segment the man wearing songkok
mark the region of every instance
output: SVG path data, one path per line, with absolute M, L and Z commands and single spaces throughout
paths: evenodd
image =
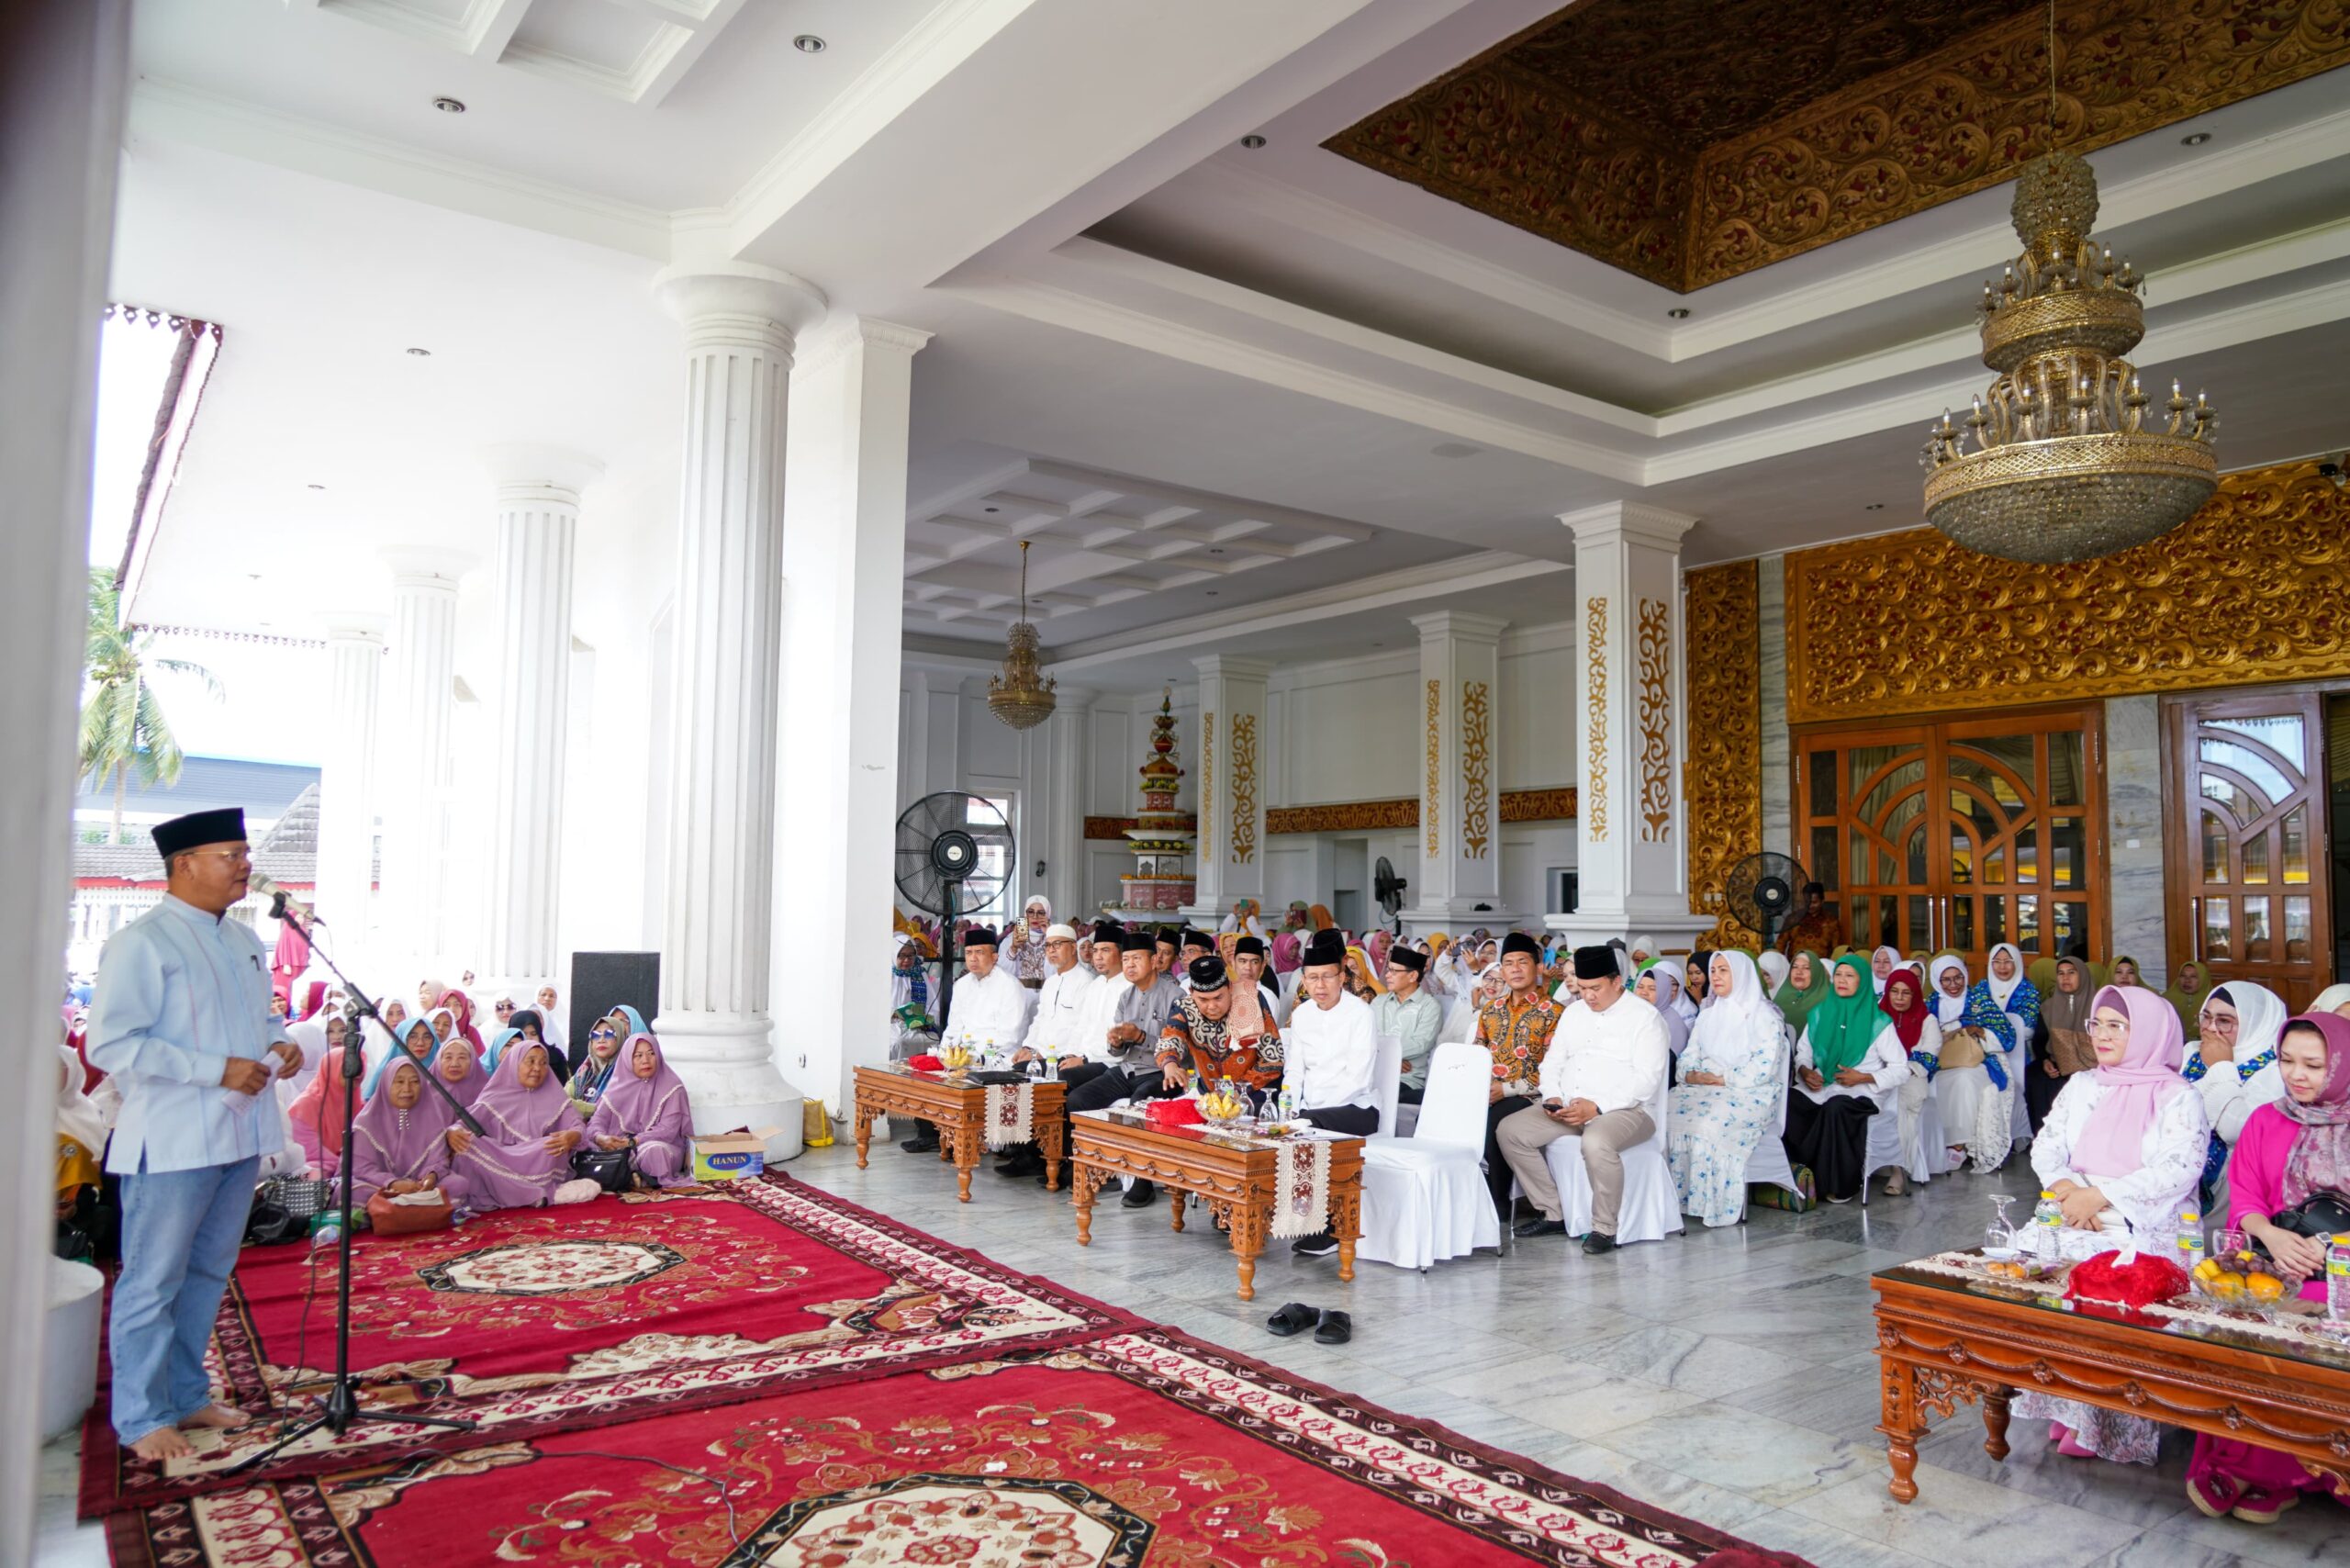
M 1512 932 L 1502 941 L 1496 963 L 1507 990 L 1502 1002 L 1481 1004 L 1475 1036 L 1493 1055 L 1484 1154 L 1485 1178 L 1499 1217 L 1506 1224 L 1511 1218 L 1509 1202 L 1510 1174 L 1498 1141 L 1498 1126 L 1510 1116 L 1532 1105 L 1542 1056 L 1564 1011 L 1541 982 L 1539 943 L 1524 933 Z
M 1389 952 L 1383 978 L 1387 991 L 1371 1002 L 1375 1035 L 1395 1035 L 1402 1042 L 1402 1085 L 1399 1091 L 1400 1103 L 1419 1103 L 1422 1100 L 1428 1064 L 1442 1021 L 1442 1008 L 1421 986 L 1427 961 L 1426 954 L 1399 946 Z
M 1178 960 L 1181 940 L 1179 933 L 1172 927 L 1159 927 L 1153 934 L 1153 965 L 1158 973 L 1173 978 L 1180 974 Z M 1180 990 L 1180 980 L 1175 980 Z
M 1046 948 L 1051 919 L 1050 902 L 1040 893 L 1026 900 L 1022 919 L 1005 929 L 1001 937 L 1006 966 L 1020 983 L 1029 990 L 1040 989 L 1049 971 Z
M 1183 988 L 1189 990 L 1191 966 L 1200 958 L 1213 955 L 1215 950 L 1214 938 L 1206 933 L 1187 926 L 1181 934 L 1178 958 L 1172 972 Z
M 1280 1000 L 1277 991 L 1264 980 L 1267 963 L 1267 945 L 1260 937 L 1243 935 L 1237 939 L 1229 967 L 1232 981 L 1238 992 L 1254 994 L 1264 1015 L 1272 1019 L 1278 1011 Z
M 1121 940 L 1122 978 L 1103 1038 L 1108 1062 L 1106 1070 L 1071 1088 L 1065 1101 L 1069 1112 L 1102 1109 L 1125 1099 L 1167 1097 L 1181 1092 L 1181 1081 L 1170 1083 L 1156 1060 L 1158 1040 L 1168 1017 L 1185 993 L 1172 979 L 1156 969 L 1156 955 L 1171 933 L 1158 938 L 1144 931 L 1128 931 Z M 1125 1197 L 1125 1207 L 1141 1208 L 1155 1201 L 1155 1184 L 1138 1181 Z
M 120 1179 L 122 1265 L 111 1303 L 111 1419 L 119 1441 L 144 1459 L 165 1462 L 194 1451 L 181 1428 L 241 1428 L 251 1417 L 213 1399 L 204 1361 L 219 1304 L 241 1242 L 262 1160 L 285 1146 L 285 1125 L 273 1082 L 300 1070 L 302 1051 L 272 1019 L 269 961 L 252 930 L 226 915 L 245 894 L 252 869 L 241 809 L 229 808 L 174 818 L 151 830 L 167 876 L 162 900 L 109 938 L 101 958 L 85 1045 L 89 1066 L 110 1075 L 123 1100 L 106 1154 L 106 1170 Z
M 941 1051 L 958 1047 L 970 1053 L 975 1062 L 988 1053 L 1010 1054 L 1025 1036 L 1033 996 L 1000 963 L 997 934 L 985 926 L 975 926 L 963 937 L 964 973 L 954 980 L 948 1007 L 948 1022 L 938 1045 Z M 938 1141 L 935 1126 L 919 1121 L 915 1137 L 901 1143 L 901 1148 L 914 1153 L 936 1151 Z
M 1038 1061 L 1068 1084 L 1072 1072 L 1088 1065 L 1087 1038 L 1082 1031 L 1091 993 L 1103 984 L 1091 965 L 1079 962 L 1079 944 L 1073 928 L 1057 923 L 1048 927 L 1042 945 L 1046 957 L 1046 972 L 1026 1035 L 1013 1058 L 1013 1066 L 1024 1069 Z M 1013 1146 L 996 1168 L 998 1174 L 1012 1177 L 1043 1175 L 1045 1166 L 1038 1147 L 1031 1142 Z
M 1561 1019 L 1541 1067 L 1539 1103 L 1504 1121 L 1497 1136 L 1507 1164 L 1543 1216 L 1516 1226 L 1519 1237 L 1565 1233 L 1561 1199 L 1545 1158 L 1547 1146 L 1561 1137 L 1576 1137 L 1592 1190 L 1592 1230 L 1583 1239 L 1583 1251 L 1596 1255 L 1613 1250 L 1623 1187 L 1622 1152 L 1651 1138 L 1657 1126 L 1648 1108 L 1662 1092 L 1670 1066 L 1666 1030 L 1654 1006 L 1628 991 L 1610 948 L 1586 946 L 1574 951 L 1573 979 L 1579 999 Z
M 1282 1041 L 1276 1025 L 1258 1008 L 1245 1009 L 1236 1004 L 1243 993 L 1233 984 L 1224 959 L 1212 955 L 1192 959 L 1189 970 L 1190 988 L 1163 1025 L 1156 1058 L 1160 1070 L 1188 1076 L 1196 1073 L 1205 1087 L 1224 1080 L 1250 1088 L 1266 1088 L 1278 1081 L 1282 1073 Z
M 1377 1048 L 1370 1004 L 1344 990 L 1346 946 L 1340 932 L 1318 932 L 1304 954 L 1301 1000 L 1293 1011 L 1283 1044 L 1287 1088 L 1300 1117 L 1329 1131 L 1365 1137 L 1378 1130 L 1377 1093 L 1374 1082 Z M 1326 1228 L 1322 1234 L 1300 1238 L 1292 1251 L 1306 1256 L 1325 1256 L 1337 1249 L 1335 1232 Z

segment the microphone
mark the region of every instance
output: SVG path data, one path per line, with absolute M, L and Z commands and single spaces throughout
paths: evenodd
M 270 898 L 272 917 L 294 924 L 297 930 L 307 933 L 312 926 L 326 924 L 310 906 L 295 898 L 288 890 L 265 874 L 256 869 L 250 874 L 249 886 L 252 890 Z

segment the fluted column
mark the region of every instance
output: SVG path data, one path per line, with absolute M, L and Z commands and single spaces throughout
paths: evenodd
M 1512 920 L 1500 899 L 1500 828 L 1497 748 L 1499 723 L 1498 640 L 1507 622 L 1499 618 L 1460 611 L 1438 611 L 1411 617 L 1420 637 L 1419 686 L 1416 709 L 1424 735 L 1416 879 L 1405 890 L 1402 922 L 1410 935 L 1482 924 L 1500 928 Z
M 1194 903 L 1184 910 L 1185 917 L 1212 930 L 1238 899 L 1248 898 L 1261 908 L 1264 900 L 1266 789 L 1262 767 L 1267 682 L 1271 666 L 1259 661 L 1213 654 L 1192 659 L 1198 677 L 1199 743 L 1192 772 L 1199 793 Z
M 453 769 L 452 730 L 459 577 L 478 564 L 476 558 L 459 554 L 400 550 L 383 554 L 393 574 L 393 607 L 388 665 L 390 725 L 377 781 L 383 828 L 377 946 L 383 955 L 428 970 L 453 957 L 446 951 L 447 868 Z
M 315 904 L 329 930 L 334 959 L 348 970 L 366 958 L 373 941 L 375 816 L 372 790 L 377 774 L 376 753 L 379 700 L 385 658 L 384 620 L 379 616 L 339 616 L 326 626 L 326 651 L 329 663 L 326 750 L 320 772 Z
M 655 283 L 660 302 L 685 328 L 686 392 L 675 633 L 666 885 L 657 1033 L 690 1092 L 698 1129 L 779 1126 L 778 1154 L 799 1147 L 798 1104 L 778 1070 L 768 1007 L 774 877 L 778 708 L 782 597 L 783 473 L 788 385 L 797 331 L 822 311 L 822 295 L 796 278 L 765 268 L 736 263 L 717 271 L 670 270 Z
M 580 493 L 601 471 L 599 464 L 573 453 L 532 444 L 494 447 L 487 457 L 496 490 L 495 606 L 500 639 L 496 729 L 498 742 L 489 834 L 490 872 L 486 940 L 482 958 L 487 991 L 532 992 L 556 977 L 555 929 L 568 706 L 573 574 Z
M 1090 747 L 1090 705 L 1095 693 L 1063 682 L 1057 687 L 1057 710 L 1047 722 L 1051 822 L 1046 839 L 1047 881 L 1056 918 L 1080 927 L 1096 913 L 1086 899 L 1086 863 L 1083 825 Z

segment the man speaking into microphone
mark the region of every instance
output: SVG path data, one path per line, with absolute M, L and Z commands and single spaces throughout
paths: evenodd
M 112 1422 L 120 1442 L 148 1460 L 165 1461 L 192 1452 L 182 1428 L 243 1427 L 247 1414 L 212 1401 L 203 1357 L 245 1230 L 261 1159 L 283 1147 L 284 1125 L 271 1081 L 297 1071 L 302 1055 L 271 1016 L 268 965 L 259 937 L 226 914 L 244 896 L 252 872 L 241 808 L 180 816 L 151 830 L 168 880 L 162 903 L 115 933 L 102 952 L 88 1033 L 88 1058 L 120 1085 L 123 1104 L 107 1152 L 107 1169 L 121 1179 L 122 1265 L 111 1307 Z

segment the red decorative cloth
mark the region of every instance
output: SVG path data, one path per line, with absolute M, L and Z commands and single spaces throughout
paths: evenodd
M 1205 1120 L 1195 1101 L 1186 1098 L 1152 1100 L 1147 1103 L 1146 1121 L 1154 1127 L 1172 1127 L 1202 1125 Z
M 930 1054 L 923 1054 L 909 1058 L 906 1065 L 913 1070 L 928 1072 L 944 1070 L 944 1062 L 939 1057 Z
M 2187 1292 L 2190 1283 L 2188 1274 L 2173 1261 L 2147 1251 L 2132 1255 L 2117 1251 L 2097 1255 L 2074 1265 L 2065 1287 L 2067 1297 L 2081 1305 L 2134 1310 L 2174 1298 Z

